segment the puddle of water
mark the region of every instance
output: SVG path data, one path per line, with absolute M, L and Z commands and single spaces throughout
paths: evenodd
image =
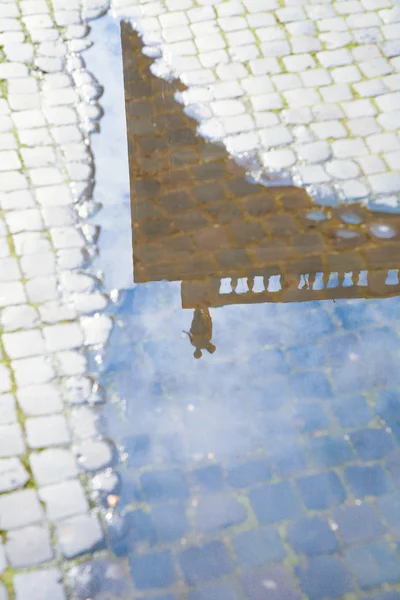
M 104 285 L 106 290 L 119 289 L 128 289 L 133 286 L 132 263 L 131 257 L 132 253 L 130 209 L 129 176 L 123 82 L 120 26 L 118 21 L 108 16 L 92 21 L 90 38 L 95 43 L 85 54 L 86 68 L 93 73 L 104 89 L 100 102 L 105 113 L 100 122 L 100 134 L 91 136 L 91 148 L 95 156 L 95 177 L 94 200 L 102 205 L 102 209 L 92 220 L 101 227 L 101 251 L 99 256 L 94 262 L 93 268 L 104 271 Z
M 178 86 L 151 77 L 138 37 L 125 25 L 123 39 L 131 185 L 135 287 L 119 297 L 115 326 L 102 367 L 102 382 L 114 400 L 104 410 L 106 434 L 122 449 L 121 484 L 108 497 L 110 546 L 117 555 L 128 556 L 136 597 L 149 600 L 273 600 L 318 599 L 328 597 L 368 598 L 364 595 L 393 587 L 387 598 L 397 600 L 400 577 L 399 555 L 400 419 L 399 397 L 400 311 L 398 272 L 400 216 L 369 211 L 356 205 L 326 209 L 316 207 L 303 191 L 293 188 L 267 188 L 247 183 L 244 171 L 219 148 L 196 138 L 194 125 L 172 98 Z M 114 235 L 128 225 L 117 220 L 112 226 Z M 107 141 L 104 128 L 97 141 L 103 149 Z M 117 252 L 115 245 L 108 250 L 111 257 Z

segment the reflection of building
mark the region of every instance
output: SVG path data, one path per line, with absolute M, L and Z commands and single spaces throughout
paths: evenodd
M 317 209 L 303 189 L 290 187 L 268 188 L 250 183 L 221 147 L 207 143 L 196 135 L 196 123 L 185 115 L 181 106 L 174 101 L 174 93 L 184 88 L 178 83 L 167 83 L 152 76 L 149 71 L 151 60 L 141 55 L 141 42 L 128 25 L 122 23 L 122 38 L 130 166 L 135 282 L 163 280 L 182 281 L 182 303 L 185 308 L 220 306 L 225 304 L 274 301 L 297 301 L 332 298 L 396 295 L 400 290 L 396 274 L 388 273 L 398 267 L 400 255 L 400 216 L 373 213 L 362 207 L 343 207 L 327 210 Z

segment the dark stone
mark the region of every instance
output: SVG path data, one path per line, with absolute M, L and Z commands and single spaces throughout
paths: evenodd
M 226 175 L 226 171 L 223 162 L 207 162 L 191 168 L 195 176 L 199 181 L 203 181 L 215 179 L 223 179 Z
M 268 485 L 252 490 L 249 495 L 251 504 L 254 511 L 259 522 L 263 524 L 267 524 L 290 519 L 294 519 L 300 516 L 302 511 L 301 505 L 290 483 L 288 482 L 282 482 L 278 484 Z
M 198 502 L 195 511 L 195 526 L 198 531 L 212 531 L 222 529 L 239 524 L 246 520 L 247 516 L 247 512 L 245 506 L 237 501 L 234 497 L 221 493 L 198 498 Z
M 195 207 L 195 201 L 189 196 L 187 192 L 183 191 L 176 191 L 159 197 L 158 201 L 161 206 L 167 210 L 165 211 L 173 213 L 180 211 L 184 211 Z
M 380 498 L 377 501 L 378 506 L 384 518 L 388 525 L 390 532 L 398 535 L 400 532 L 400 492 L 396 492 L 396 493 Z
M 168 588 L 176 581 L 176 575 L 172 555 L 168 550 L 151 554 L 137 554 L 130 559 L 130 564 L 132 576 L 136 587 L 140 590 L 156 588 Z
M 192 591 L 190 591 L 188 596 L 188 600 L 240 600 L 240 597 L 238 593 L 235 589 L 232 584 L 225 582 L 222 582 L 211 585 Z
M 223 188 L 220 183 L 209 183 L 200 185 L 193 188 L 193 193 L 195 197 L 199 203 L 211 203 L 224 200 L 225 198 L 225 192 Z
M 325 509 L 343 503 L 346 498 L 346 493 L 338 476 L 335 472 L 331 472 L 318 474 L 305 477 L 297 480 L 297 485 L 308 509 L 316 510 Z
M 202 490 L 212 492 L 218 491 L 222 489 L 223 485 L 223 472 L 221 467 L 217 465 L 213 465 L 196 470 L 193 473 L 193 477 L 195 482 Z
M 340 598 L 346 594 L 353 591 L 353 586 L 350 574 L 345 567 L 342 561 L 336 557 L 324 556 L 320 556 L 309 559 L 305 565 L 296 568 L 296 574 L 299 579 L 301 588 L 310 600 L 320 600 L 323 598 Z
M 259 189 L 258 186 L 245 180 L 242 176 L 237 178 L 228 180 L 227 182 L 227 186 L 229 190 L 233 195 L 237 197 L 241 196 L 254 195 L 259 193 Z
M 192 547 L 182 552 L 179 558 L 185 581 L 189 585 L 194 586 L 206 581 L 218 578 L 231 572 L 234 566 L 232 561 L 224 545 L 220 542 L 213 541 L 201 547 Z
M 167 137 L 168 143 L 172 146 L 176 147 L 183 146 L 192 146 L 196 144 L 196 137 L 194 131 L 188 128 L 183 128 L 175 130 L 169 133 Z
M 336 552 L 338 549 L 338 543 L 335 535 L 330 527 L 328 522 L 325 518 L 319 517 L 303 518 L 295 523 L 290 524 L 288 531 L 288 537 L 289 541 L 296 553 L 301 554 L 312 555 L 325 553 L 327 554 Z
M 318 403 L 307 403 L 298 405 L 295 409 L 297 422 L 300 428 L 303 432 L 310 432 L 329 429 L 330 425 L 330 422 L 323 406 Z
M 141 483 L 144 496 L 150 502 L 155 502 L 173 499 L 182 499 L 189 496 L 189 489 L 181 471 L 174 469 L 173 470 L 157 471 L 149 471 L 142 474 L 141 479 Z
M 152 518 L 157 539 L 161 542 L 169 542 L 177 540 L 184 536 L 187 530 L 188 526 L 185 513 L 185 506 L 182 504 L 177 504 L 169 504 L 155 505 L 152 510 Z
M 269 565 L 262 568 L 244 574 L 242 578 L 243 586 L 249 600 L 301 600 L 302 595 L 298 588 L 291 570 L 283 565 Z
M 354 454 L 348 442 L 343 437 L 321 436 L 310 440 L 309 445 L 310 453 L 313 458 L 314 464 L 321 467 L 329 467 L 338 466 L 354 458 Z
M 151 445 L 150 436 L 146 435 L 139 435 L 125 438 L 124 442 L 124 446 L 125 450 L 128 455 L 128 466 L 140 466 L 152 463 L 151 462 Z
M 267 529 L 254 529 L 240 534 L 233 538 L 233 544 L 237 559 L 240 565 L 246 567 L 256 567 L 266 563 L 277 562 L 285 558 L 286 553 L 277 530 L 272 527 Z
M 252 460 L 233 467 L 228 470 L 228 482 L 232 487 L 239 488 L 245 488 L 260 482 L 270 481 L 271 476 L 271 472 L 266 462 L 262 460 Z
M 372 505 L 364 503 L 360 505 L 342 507 L 335 510 L 333 517 L 338 526 L 338 533 L 345 545 L 352 544 L 371 540 L 384 534 L 384 529 L 376 510 Z
M 380 465 L 376 465 L 372 466 L 351 466 L 345 467 L 344 472 L 345 479 L 356 498 L 361 498 L 368 496 L 375 496 L 384 494 L 389 491 L 389 483 L 386 474 Z
M 332 409 L 341 426 L 345 428 L 352 428 L 366 425 L 371 421 L 372 417 L 371 411 L 362 396 L 352 396 L 343 398 L 335 399 L 332 404 Z
M 390 453 L 394 446 L 394 444 L 390 434 L 383 429 L 375 429 L 367 428 L 350 434 L 351 440 L 356 451 L 360 458 L 364 461 L 378 460 Z
M 368 546 L 353 547 L 346 551 L 346 557 L 351 569 L 355 573 L 359 586 L 363 589 L 370 589 L 385 584 L 390 584 L 400 582 L 400 563 L 397 554 L 390 549 L 387 541 L 380 541 Z

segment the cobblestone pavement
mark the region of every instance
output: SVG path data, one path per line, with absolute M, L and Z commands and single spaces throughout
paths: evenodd
M 181 97 L 190 112 L 201 120 L 200 132 L 213 140 L 222 140 L 229 151 L 236 154 L 250 151 L 267 170 L 267 178 L 290 180 L 309 187 L 310 191 L 328 201 L 334 196 L 349 200 L 373 198 L 388 205 L 397 204 L 400 190 L 400 142 L 397 134 L 400 127 L 399 36 L 400 6 L 393 0 L 345 0 L 321 2 L 264 0 L 202 0 L 196 3 L 191 0 L 167 0 L 163 2 L 136 2 L 134 7 L 127 9 L 125 0 L 119 13 L 131 15 L 147 46 L 145 51 L 153 56 L 163 55 L 155 61 L 153 72 L 163 76 L 173 73 L 190 87 Z
M 21 0 L 0 2 L 0 600 L 151 599 L 229 600 L 245 596 L 254 600 L 338 597 L 397 600 L 400 571 L 397 552 L 399 463 L 396 359 L 399 351 L 397 331 L 387 329 L 398 315 L 398 301 L 309 310 L 263 307 L 253 317 L 246 308 L 215 321 L 235 332 L 250 318 L 275 322 L 262 333 L 250 326 L 243 351 L 250 358 L 249 341 L 256 338 L 258 350 L 268 350 L 269 385 L 284 407 L 293 402 L 284 392 L 287 381 L 297 389 L 296 415 L 265 414 L 257 372 L 240 370 L 240 356 L 226 361 L 235 339 L 222 337 L 218 350 L 226 359 L 193 372 L 181 343 L 174 345 L 176 331 L 189 327 L 179 312 L 173 284 L 131 292 L 120 309 L 127 326 L 116 331 L 103 377 L 104 385 L 127 403 L 124 426 L 122 404 L 103 407 L 104 391 L 90 374 L 112 329 L 108 298 L 89 265 L 96 252 L 97 228 L 83 220 L 98 209 L 92 197 L 94 166 L 88 136 L 99 128 L 101 86 L 85 69 L 82 54 L 90 45 L 87 22 L 110 8 L 101 0 Z M 117 15 L 131 17 L 143 32 L 148 54 L 156 55 L 161 41 L 174 69 L 190 87 L 181 96 L 191 114 L 199 115 L 203 135 L 223 139 L 234 153 L 258 151 L 258 160 L 277 176 L 320 186 L 311 190 L 319 202 L 332 202 L 332 182 L 346 199 L 369 198 L 370 189 L 387 205 L 396 206 L 399 189 L 399 11 L 390 0 L 372 0 L 277 5 L 269 0 L 236 2 L 173 0 L 140 3 L 118 0 L 113 7 Z M 218 408 L 221 380 L 238 400 L 234 410 L 226 402 Z M 123 449 L 124 467 L 118 477 L 111 469 L 118 454 L 104 432 Z M 208 400 L 195 423 L 187 421 L 196 411 L 195 388 Z M 253 420 L 261 422 L 263 436 L 274 440 L 260 453 L 260 432 L 251 436 Z M 167 411 L 160 403 L 161 393 L 181 399 Z M 193 441 L 189 449 L 183 450 L 176 422 Z M 135 351 L 139 377 L 131 380 L 131 352 Z M 255 412 L 241 410 L 250 390 Z M 375 361 L 378 341 L 387 354 L 384 361 Z M 329 342 L 329 367 L 320 347 Z M 162 60 L 155 62 L 155 72 L 166 72 Z M 372 370 L 365 389 L 365 365 Z M 121 495 L 118 512 L 109 511 Z M 160 337 L 167 318 L 171 328 Z M 310 366 L 306 376 L 298 364 Z M 307 317 L 307 331 L 298 324 Z M 195 455 L 199 468 L 188 461 Z M 96 561 L 85 561 L 95 551 Z

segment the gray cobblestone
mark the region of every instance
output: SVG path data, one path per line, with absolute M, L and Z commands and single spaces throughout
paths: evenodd
M 14 581 L 16 600 L 66 600 L 66 596 L 62 581 L 62 576 L 58 569 L 47 569 L 38 571 L 15 574 Z
M 0 493 L 7 492 L 23 487 L 29 478 L 28 473 L 18 458 L 13 457 L 13 458 L 0 459 Z M 1 564 L 1 555 L 0 557 L 0 566 Z M 1 547 L 0 549 L 0 556 L 1 554 Z M 0 572 L 1 574 L 1 567 Z
M 78 474 L 78 470 L 75 458 L 70 450 L 59 448 L 53 448 L 30 454 L 30 463 L 35 479 L 40 486 L 45 486 L 52 484 L 59 483 L 66 480 L 75 478 Z
M 17 529 L 40 522 L 44 517 L 44 513 L 35 490 L 27 489 L 0 496 L 0 529 L 8 531 Z
M 59 413 L 63 410 L 63 405 L 60 393 L 57 387 L 53 384 L 43 384 L 41 385 L 34 385 L 18 390 L 17 395 L 18 402 L 23 412 L 28 416 L 41 416 L 50 414 Z
M 81 515 L 61 522 L 57 526 L 57 535 L 59 542 L 60 549 L 64 557 L 71 559 L 93 551 L 102 547 L 104 543 L 104 534 L 97 516 L 85 515 Z
M 11 359 L 20 358 L 25 358 L 29 356 L 41 355 L 44 351 L 44 345 L 43 338 L 39 330 L 30 330 L 30 331 L 7 333 L 3 335 L 3 341 L 6 352 Z
M 17 418 L 16 405 L 14 397 L 10 394 L 2 394 L 0 397 L 0 425 L 5 425 L 17 422 Z
M 12 567 L 17 568 L 23 568 L 36 566 L 52 560 L 54 556 L 50 541 L 50 533 L 47 527 L 36 525 L 32 525 L 24 528 L 9 532 L 7 537 L 6 550 L 8 559 Z
M 27 441 L 30 448 L 35 449 L 43 448 L 47 447 L 64 445 L 70 443 L 71 438 L 66 419 L 61 415 L 53 415 L 26 419 L 25 425 Z
M 39 490 L 39 495 L 41 499 L 46 505 L 46 512 L 50 520 L 54 521 L 89 512 L 89 505 L 84 490 L 79 480 L 70 480 L 46 486 Z
M 25 445 L 22 433 L 21 426 L 17 423 L 11 423 L 13 424 L 0 425 L 0 457 L 5 458 L 22 455 L 25 451 Z
M 31 358 L 21 359 L 12 362 L 12 366 L 17 384 L 22 387 L 34 384 L 46 383 L 54 377 L 54 372 L 48 361 L 43 357 L 35 357 Z

